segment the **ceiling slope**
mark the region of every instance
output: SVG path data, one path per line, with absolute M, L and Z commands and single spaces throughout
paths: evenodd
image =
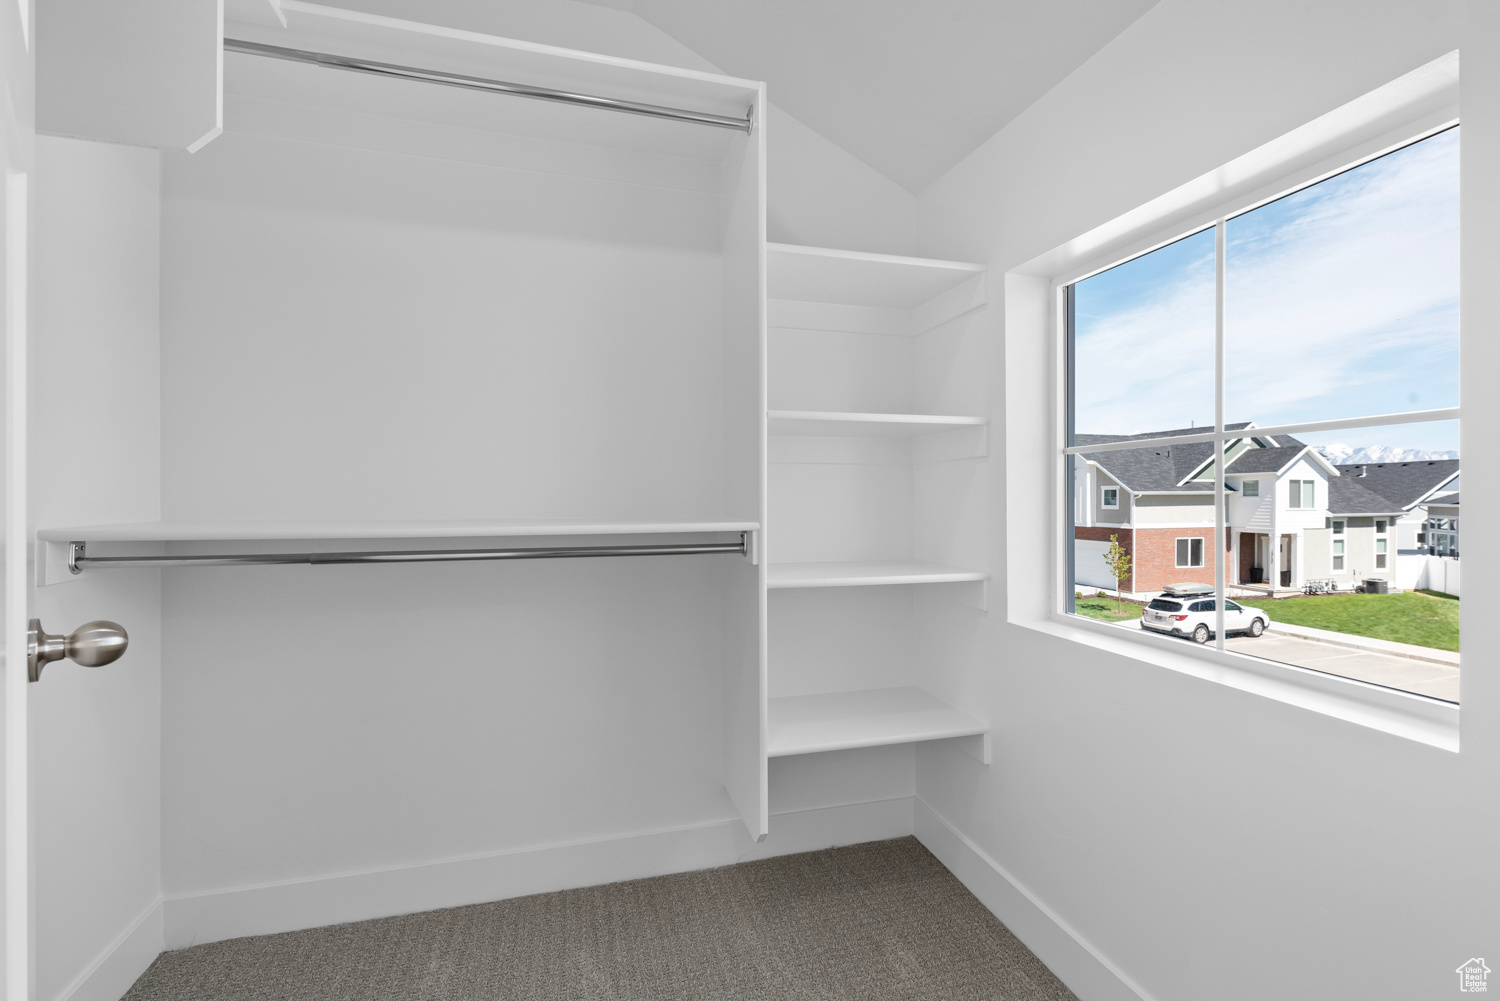
M 1087 60 L 1155 4 L 1153 0 L 587 0 L 634 13 L 731 75 L 767 81 L 771 99 L 815 130 L 915 194 L 926 187 Z

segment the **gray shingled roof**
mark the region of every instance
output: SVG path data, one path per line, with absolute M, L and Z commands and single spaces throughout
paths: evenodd
M 1329 509 L 1332 514 L 1364 514 L 1395 513 L 1406 509 L 1459 473 L 1461 460 L 1420 460 L 1409 462 L 1370 464 L 1351 464 L 1335 466 L 1342 475 L 1329 481 Z
M 1307 446 L 1298 444 L 1271 448 L 1248 449 L 1230 462 L 1225 470 L 1231 473 L 1249 473 L 1278 472 L 1305 450 Z
M 1210 442 L 1169 444 L 1089 454 L 1088 458 L 1133 492 L 1187 491 L 1192 492 L 1211 491 L 1213 487 L 1208 481 L 1183 484 L 1183 480 L 1212 458 L 1215 446 Z M 1209 429 L 1189 428 L 1132 435 L 1076 434 L 1075 444 L 1082 445 L 1153 439 L 1202 433 Z M 1296 439 L 1281 435 L 1275 441 L 1293 446 L 1293 452 L 1304 447 Z M 1250 426 L 1246 423 L 1226 425 L 1227 430 L 1241 430 Z M 1241 471 L 1236 461 L 1230 468 L 1237 472 Z
M 1460 492 L 1454 492 L 1439 495 L 1432 498 L 1428 501 L 1428 505 L 1457 506 L 1460 504 Z

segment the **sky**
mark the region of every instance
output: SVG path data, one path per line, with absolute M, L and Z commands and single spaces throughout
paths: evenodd
M 1457 126 L 1229 220 L 1226 235 L 1226 420 L 1271 425 L 1457 406 L 1458 402 L 1458 130 Z M 1079 282 L 1075 287 L 1076 430 L 1085 433 L 1127 433 L 1213 425 L 1214 236 L 1211 228 Z M 1458 449 L 1456 421 L 1396 426 L 1326 436 L 1350 444 L 1446 450 Z

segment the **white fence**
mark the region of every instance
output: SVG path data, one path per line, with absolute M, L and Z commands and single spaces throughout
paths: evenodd
M 1410 557 L 1418 566 L 1415 582 L 1409 586 L 1418 589 L 1434 590 L 1456 596 L 1460 596 L 1460 560 L 1451 558 L 1428 556 Z

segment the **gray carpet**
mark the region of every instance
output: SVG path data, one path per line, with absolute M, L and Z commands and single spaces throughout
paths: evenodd
M 621 1001 L 625 999 L 883 1001 L 1077 1001 L 1074 995 L 913 838 L 907 837 L 686 873 L 410 915 L 202 945 L 161 955 L 122 1001 L 386 1001 Z

